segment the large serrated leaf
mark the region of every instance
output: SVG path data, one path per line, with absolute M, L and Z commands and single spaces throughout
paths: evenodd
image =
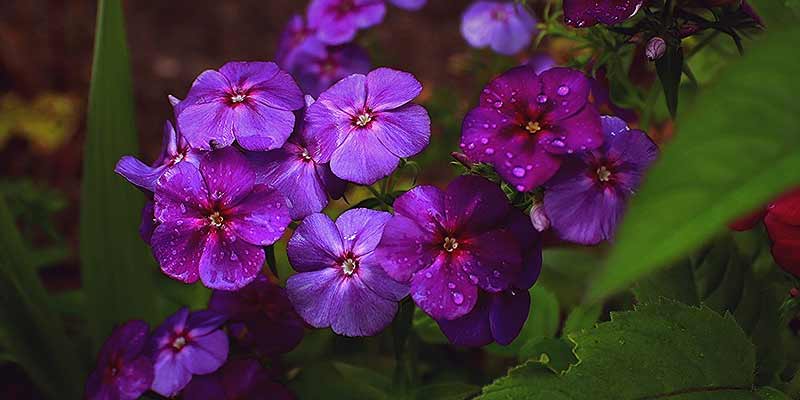
M 99 346 L 115 324 L 130 318 L 149 318 L 155 311 L 151 273 L 152 263 L 137 232 L 144 197 L 113 172 L 115 164 L 122 155 L 137 153 L 137 145 L 131 77 L 122 10 L 120 0 L 99 0 L 93 65 L 89 99 L 88 128 L 84 151 L 80 227 L 80 250 L 82 279 L 88 302 L 90 331 L 95 347 Z
M 509 375 L 484 388 L 481 399 L 578 400 L 626 400 L 667 399 L 750 400 L 758 398 L 753 389 L 753 374 L 755 366 L 754 349 L 747 337 L 732 318 L 722 316 L 710 309 L 693 307 L 671 302 L 642 305 L 636 311 L 612 313 L 612 320 L 570 337 L 575 343 L 574 351 L 580 362 L 561 374 L 556 374 L 538 362 L 531 361 L 510 371 Z
M 678 135 L 663 151 L 661 158 L 650 171 L 637 196 L 632 199 L 630 207 L 617 235 L 617 242 L 606 264 L 593 281 L 589 294 L 590 300 L 597 300 L 623 289 L 642 277 L 667 265 L 686 253 L 702 245 L 705 240 L 724 229 L 727 222 L 757 207 L 800 180 L 800 102 L 796 102 L 796 93 L 800 92 L 800 84 L 795 66 L 800 65 L 800 52 L 796 51 L 795 44 L 800 37 L 800 28 L 788 31 L 772 33 L 768 38 L 754 43 L 746 55 L 721 73 L 715 85 L 702 93 L 693 108 L 680 123 Z

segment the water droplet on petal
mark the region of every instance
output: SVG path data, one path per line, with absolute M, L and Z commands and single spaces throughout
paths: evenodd
M 563 96 L 565 96 L 569 94 L 570 93 L 570 89 L 568 86 L 564 85 L 563 85 L 559 87 L 558 87 L 557 91 L 558 95 Z
M 458 292 L 452 292 L 453 302 L 458 305 L 462 304 L 464 300 L 464 298 L 462 294 Z
M 521 178 L 525 176 L 526 172 L 523 168 L 519 167 L 515 167 L 512 171 L 513 175 L 519 178 Z

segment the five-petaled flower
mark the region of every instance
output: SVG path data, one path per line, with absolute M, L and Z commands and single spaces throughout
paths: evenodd
M 210 288 L 225 290 L 237 290 L 255 279 L 265 260 L 263 246 L 271 245 L 279 239 L 290 222 L 288 200 L 272 187 L 256 183 L 256 176 L 245 156 L 232 147 L 208 153 L 201 161 L 199 168 L 189 163 L 181 163 L 165 172 L 158 180 L 154 200 L 155 217 L 158 223 L 151 240 L 154 255 L 164 272 L 170 277 L 188 283 L 201 279 L 204 285 Z
M 312 0 L 308 7 L 307 15 L 309 26 L 316 31 L 317 38 L 324 43 L 334 45 L 346 43 L 353 40 L 358 30 L 375 25 L 383 21 L 386 11 L 384 0 Z
M 298 273 L 290 277 L 287 283 L 287 292 L 297 311 L 308 324 L 318 328 L 331 327 L 336 333 L 348 336 L 372 336 L 383 330 L 392 320 L 398 309 L 398 302 L 409 293 L 407 285 L 398 283 L 387 276 L 373 252 L 381 237 L 385 224 L 391 217 L 390 213 L 358 208 L 345 212 L 334 222 L 324 214 L 312 214 L 301 223 L 288 243 L 287 252 L 290 263 Z
M 602 145 L 603 139 L 599 114 L 588 100 L 591 82 L 580 72 L 564 68 L 552 68 L 537 75 L 530 66 L 520 66 L 507 71 L 488 84 L 480 97 L 480 104 L 466 115 L 462 128 L 461 148 L 473 160 L 492 164 L 502 178 L 520 191 L 528 191 L 544 183 L 557 172 L 565 155 L 597 148 Z
M 522 5 L 512 1 L 503 2 L 489 1 L 475 1 L 463 14 L 461 22 L 461 31 L 463 36 L 471 46 L 478 48 L 489 47 L 497 53 L 508 55 L 512 55 L 519 52 L 529 45 L 536 30 L 536 20 Z
M 372 66 L 369 57 L 365 50 L 357 45 L 351 43 L 339 46 L 331 46 L 321 49 L 309 49 L 296 52 L 294 65 L 288 70 L 297 80 L 304 92 L 313 96 L 317 96 L 339 80 L 352 74 L 367 74 Z
M 100 351 L 97 361 L 96 368 L 91 374 L 86 382 L 85 397 L 89 400 L 132 400 L 137 399 L 150 388 L 154 378 L 153 360 L 143 353 L 148 339 L 149 329 L 147 323 L 137 320 L 132 320 L 115 329 L 106 341 Z

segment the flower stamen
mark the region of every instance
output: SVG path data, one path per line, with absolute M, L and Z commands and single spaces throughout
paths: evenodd
M 534 134 L 535 134 L 543 129 L 539 123 L 540 122 L 533 121 L 529 121 L 524 127 L 529 133 Z
M 601 182 L 607 182 L 610 180 L 611 172 L 604 166 L 600 166 L 596 171 L 598 178 Z
M 186 338 L 182 336 L 177 336 L 179 337 L 175 338 L 171 345 L 175 350 L 181 350 L 187 343 Z
M 224 217 L 220 214 L 219 210 L 208 217 L 211 226 L 215 228 L 221 228 L 223 224 L 224 220 Z
M 358 116 L 355 121 L 355 125 L 360 127 L 364 127 L 372 121 L 372 116 L 371 114 L 367 112 L 363 112 L 362 114 L 358 115 Z
M 247 96 L 243 94 L 236 94 L 232 96 L 231 95 L 230 99 L 233 104 L 234 102 L 234 104 L 243 102 L 246 98 Z
M 446 237 L 444 240 L 443 248 L 448 252 L 452 252 L 456 249 L 458 248 L 458 243 L 456 239 L 454 238 Z
M 354 273 L 358 266 L 358 262 L 355 260 L 351 258 L 347 258 L 342 264 L 342 268 L 345 274 L 345 275 L 350 276 Z

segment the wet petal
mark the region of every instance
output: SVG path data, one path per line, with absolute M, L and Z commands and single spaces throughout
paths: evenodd
M 338 217 L 335 224 L 341 234 L 345 252 L 351 252 L 358 257 L 372 252 L 378 244 L 384 231 L 384 227 L 387 222 L 392 217 L 391 213 L 362 208 L 357 208 L 346 211 Z
M 300 272 L 317 270 L 338 265 L 337 261 L 344 253 L 344 248 L 340 232 L 334 223 L 325 214 L 312 214 L 304 219 L 295 231 L 287 246 L 287 253 L 290 263 L 295 270 Z
M 235 206 L 252 191 L 255 180 L 255 174 L 243 154 L 231 147 L 208 153 L 201 162 L 200 169 L 209 191 L 211 200 L 218 204 L 224 209 Z
M 163 396 L 172 397 L 176 395 L 188 384 L 192 377 L 192 374 L 186 368 L 174 355 L 172 349 L 165 349 L 159 353 L 155 360 L 154 370 L 155 370 L 154 380 L 151 387 L 153 391 Z
M 210 209 L 209 195 L 206 184 L 197 168 L 189 163 L 180 163 L 165 171 L 157 181 L 154 197 L 154 212 L 155 218 L 162 222 L 172 220 L 187 218 L 205 218 L 206 210 Z
M 374 292 L 366 286 L 360 277 L 361 273 L 357 272 L 350 277 L 341 279 L 338 283 L 339 287 L 336 296 L 332 298 L 331 307 L 333 311 L 331 315 L 331 327 L 335 333 L 351 337 L 376 335 L 389 325 L 393 320 L 398 308 L 397 301 L 388 299 Z
M 307 109 L 305 117 L 305 139 L 310 152 L 314 155 L 316 161 L 320 163 L 327 163 L 336 149 L 345 139 L 353 129 L 352 119 L 365 107 L 366 95 L 366 75 L 355 74 L 341 80 L 320 95 L 317 101 Z
M 265 151 L 281 147 L 289 137 L 295 126 L 295 116 L 293 112 L 274 108 L 260 103 L 249 102 L 236 107 L 232 111 L 235 115 L 235 132 L 238 143 L 247 150 L 260 151 Z
M 190 373 L 199 375 L 212 373 L 221 367 L 227 361 L 229 346 L 227 334 L 221 330 L 217 330 L 209 334 L 198 337 L 190 337 L 187 345 L 178 352 L 176 358 Z
M 505 216 L 508 212 L 509 206 L 507 198 L 497 184 L 491 182 L 484 178 L 475 176 L 461 176 L 452 181 L 447 188 L 444 199 L 447 229 L 452 233 L 465 232 L 483 232 L 496 226 Z
M 218 230 L 212 230 L 209 235 L 200 262 L 199 268 L 201 280 L 206 287 L 222 290 L 237 290 L 245 286 L 255 278 L 264 264 L 265 256 L 263 249 L 259 246 L 253 245 L 240 239 L 230 229 L 225 228 Z
M 244 198 L 234 207 L 228 210 L 226 215 L 228 219 L 225 223 L 240 238 L 255 245 L 268 246 L 278 241 L 291 221 L 287 199 L 277 190 L 265 185 L 256 185 L 251 193 Z
M 552 120 L 560 120 L 576 113 L 582 109 L 587 103 L 591 85 L 589 79 L 580 71 L 567 68 L 557 67 L 545 71 L 541 74 L 540 78 L 542 82 L 542 92 L 548 98 L 548 102 L 551 107 L 551 111 L 547 113 L 547 117 Z
M 386 274 L 383 268 L 383 261 L 373 253 L 360 259 L 360 263 L 357 272 L 359 277 L 367 287 L 368 287 L 376 294 L 388 300 L 396 301 L 400 301 L 409 294 L 409 285 L 406 283 L 399 283 Z
M 382 239 L 374 254 L 375 258 L 380 260 L 380 264 L 388 275 L 400 282 L 409 282 L 414 273 L 431 265 L 442 250 L 437 241 L 438 237 L 433 233 L 420 227 L 416 221 L 398 214 L 388 221 L 384 228 Z
M 370 185 L 389 175 L 397 168 L 400 159 L 386 148 L 377 137 L 367 130 L 357 130 L 350 134 L 341 145 L 333 154 L 330 164 L 332 170 L 335 175 L 345 180 L 364 185 Z
M 122 176 L 131 183 L 139 187 L 149 191 L 154 191 L 157 179 L 161 176 L 167 166 L 163 165 L 155 167 L 150 167 L 139 160 L 131 156 L 124 156 L 118 162 L 114 170 L 118 174 Z
M 474 308 L 467 314 L 457 319 L 451 320 L 436 320 L 442 331 L 451 343 L 459 346 L 478 347 L 492 343 L 493 339 L 490 327 L 490 302 L 487 296 L 480 296 Z
M 404 105 L 418 96 L 422 90 L 422 84 L 410 73 L 387 68 L 379 68 L 372 71 L 368 74 L 366 79 L 367 97 L 367 105 L 373 112 L 379 112 L 387 110 L 392 110 Z
M 174 279 L 187 283 L 192 283 L 198 280 L 199 266 L 209 229 L 205 225 L 205 221 L 187 218 L 166 221 L 158 226 L 155 230 L 151 241 L 153 254 L 164 273 Z
M 502 345 L 508 345 L 518 336 L 529 315 L 529 310 L 531 306 L 531 299 L 528 290 L 511 289 L 491 296 L 491 301 L 490 324 L 493 338 L 496 342 Z
M 200 74 L 195 81 L 186 98 L 176 106 L 178 129 L 192 147 L 207 150 L 212 150 L 212 140 L 216 147 L 225 147 L 234 142 L 234 116 L 227 104 L 227 92 L 230 88 L 230 84 L 225 76 L 215 70 L 207 70 Z
M 450 320 L 458 318 L 470 312 L 477 301 L 478 291 L 476 287 L 469 279 L 466 273 L 450 264 L 449 257 L 441 254 L 431 266 L 416 273 L 411 280 L 411 294 L 416 304 L 431 317 L 437 320 L 445 319 Z
M 504 229 L 497 229 L 466 238 L 460 241 L 458 249 L 452 253 L 452 265 L 457 266 L 467 273 L 471 282 L 490 292 L 497 292 L 508 288 L 516 279 L 522 268 L 521 249 L 517 240 L 511 231 Z
M 273 62 L 229 62 L 220 68 L 220 72 L 225 75 L 233 86 L 243 89 L 247 94 L 248 98 L 265 106 L 280 110 L 296 110 L 304 107 L 303 95 L 299 88 L 290 75 L 281 69 Z
M 334 268 L 322 268 L 322 269 L 298 273 L 289 277 L 286 286 L 287 293 L 298 314 L 310 325 L 316 328 L 324 328 L 330 326 L 333 313 L 340 311 L 333 308 L 334 298 L 339 297 L 340 282 L 343 278 L 342 272 Z

